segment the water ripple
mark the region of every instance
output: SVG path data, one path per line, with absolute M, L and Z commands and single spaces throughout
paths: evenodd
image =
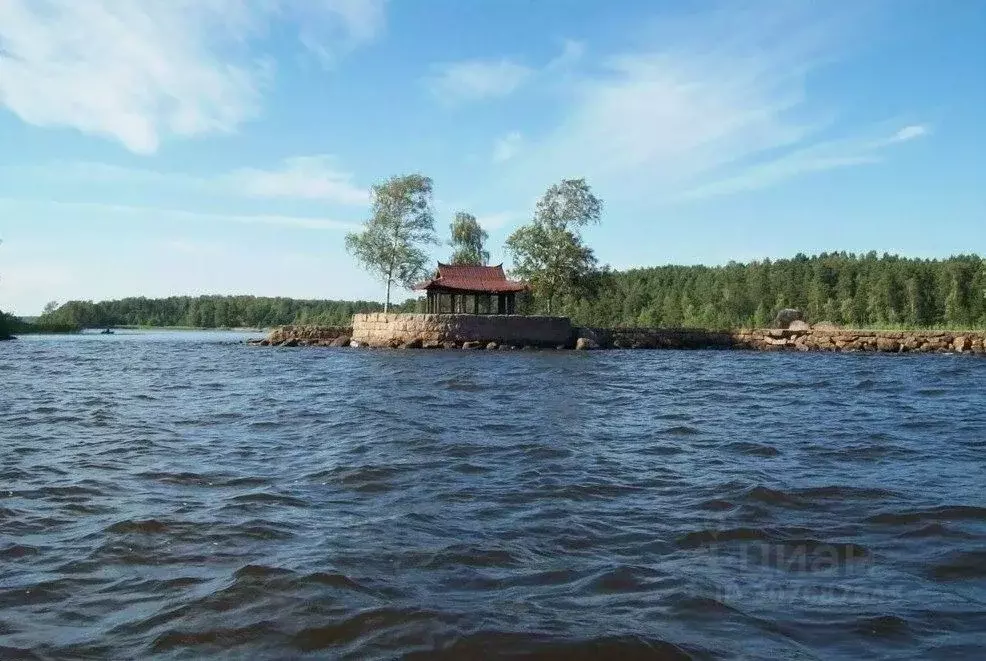
M 0 605 L 0 658 L 363 658 L 696 659 L 753 658 L 982 658 L 986 645 L 986 494 L 983 490 L 986 362 L 963 357 L 687 352 L 534 352 L 258 351 L 217 333 L 29 338 L 0 348 Z

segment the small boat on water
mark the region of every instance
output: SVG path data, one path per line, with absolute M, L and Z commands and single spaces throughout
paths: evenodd
M 109 328 L 107 328 L 100 332 L 102 333 L 99 334 L 106 335 L 110 335 L 115 334 L 113 330 Z

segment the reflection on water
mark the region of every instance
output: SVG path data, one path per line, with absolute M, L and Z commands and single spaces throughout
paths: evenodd
M 248 348 L 230 333 L 120 333 L 110 336 L 27 338 L 0 349 L 0 657 L 255 657 L 452 658 L 532 654 L 546 658 L 982 658 L 986 644 L 986 411 L 986 361 L 954 356 L 794 355 L 729 352 L 409 352 Z

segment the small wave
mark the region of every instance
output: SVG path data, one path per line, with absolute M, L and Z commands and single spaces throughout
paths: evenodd
M 460 546 L 451 546 L 429 557 L 421 566 L 433 570 L 446 568 L 469 567 L 485 568 L 494 567 L 513 567 L 520 565 L 520 559 L 507 550 L 490 548 L 486 549 L 474 547 Z
M 868 637 L 888 638 L 909 637 L 911 633 L 911 628 L 907 621 L 898 616 L 892 615 L 883 615 L 879 616 L 858 618 L 853 627 L 855 631 Z
M 708 529 L 690 532 L 676 538 L 676 544 L 682 548 L 696 548 L 713 544 L 728 542 L 767 541 L 773 539 L 772 535 L 762 529 L 742 527 L 720 530 Z
M 289 576 L 293 576 L 295 572 L 291 570 L 267 565 L 250 564 L 242 567 L 234 573 L 234 578 L 238 581 L 260 581 Z
M 159 654 L 178 650 L 207 650 L 211 649 L 227 651 L 265 638 L 268 642 L 277 640 L 279 631 L 273 621 L 262 621 L 241 627 L 231 628 L 218 628 L 201 631 L 170 630 L 157 637 L 153 642 L 151 646 L 152 651 Z
M 265 492 L 254 493 L 239 495 L 231 498 L 230 501 L 237 504 L 249 504 L 272 505 L 301 508 L 309 507 L 309 503 L 303 499 L 285 495 Z
M 723 446 L 728 450 L 745 455 L 769 458 L 779 456 L 780 452 L 776 447 L 769 445 L 744 441 L 735 441 Z
M 953 529 L 939 522 L 934 522 L 900 534 L 899 538 L 917 538 L 936 537 L 947 538 L 970 539 L 974 538 L 974 536 L 963 531 Z
M 979 550 L 975 551 L 966 551 L 950 553 L 945 560 L 936 564 L 927 571 L 928 575 L 936 580 L 943 581 L 981 579 L 986 578 L 986 551 Z
M 40 555 L 43 550 L 34 546 L 15 543 L 0 549 L 0 559 L 9 560 L 18 560 L 27 557 Z
M 846 499 L 875 500 L 887 499 L 897 497 L 898 493 L 889 489 L 857 487 L 849 485 L 828 485 L 820 487 L 812 487 L 797 489 L 792 492 L 800 498 L 809 499 L 823 499 L 842 500 Z
M 321 626 L 305 628 L 293 636 L 290 642 L 291 647 L 299 651 L 309 653 L 332 649 L 348 644 L 371 632 L 380 635 L 388 630 L 407 627 L 417 622 L 428 622 L 441 621 L 449 618 L 444 613 L 408 608 L 383 607 L 364 611 L 338 622 Z
M 450 391 L 467 392 L 472 393 L 486 391 L 488 387 L 472 382 L 453 378 L 440 381 L 436 384 Z
M 666 575 L 653 569 L 640 566 L 620 566 L 606 571 L 591 578 L 583 589 L 590 594 L 610 594 L 648 591 L 654 588 L 656 581 L 666 578 Z
M 774 505 L 793 506 L 802 507 L 806 505 L 802 500 L 794 496 L 783 491 L 777 490 L 762 486 L 756 486 L 744 492 L 743 497 L 744 500 Z
M 447 646 L 434 650 L 413 652 L 402 657 L 410 661 L 469 659 L 489 658 L 490 650 L 496 650 L 499 657 L 540 661 L 593 661 L 601 659 L 672 661 L 690 661 L 696 658 L 712 658 L 713 654 L 697 646 L 680 646 L 661 639 L 635 636 L 599 637 L 580 640 L 552 640 L 543 636 L 496 631 L 482 631 L 459 638 Z
M 663 433 L 673 436 L 681 436 L 686 437 L 700 435 L 702 432 L 698 429 L 692 426 L 686 425 L 678 425 L 665 429 Z
M 870 523 L 883 524 L 905 524 L 925 521 L 944 520 L 961 520 L 986 521 L 986 507 L 970 506 L 956 506 L 952 505 L 920 510 L 914 510 L 902 512 L 887 512 L 868 517 L 865 521 Z

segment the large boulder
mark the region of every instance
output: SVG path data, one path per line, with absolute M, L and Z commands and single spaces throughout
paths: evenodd
M 806 322 L 803 320 L 797 319 L 789 323 L 788 330 L 795 331 L 810 331 L 812 327 Z
M 802 311 L 791 308 L 787 308 L 779 311 L 776 316 L 774 322 L 774 327 L 785 329 L 789 328 L 792 322 L 804 319 Z
M 329 342 L 329 347 L 346 347 L 350 346 L 351 342 L 351 337 L 343 335 L 335 338 Z

